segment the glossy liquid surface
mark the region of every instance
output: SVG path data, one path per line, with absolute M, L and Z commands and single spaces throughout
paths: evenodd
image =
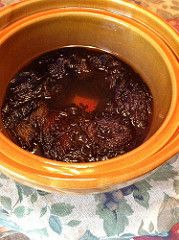
M 77 47 L 67 47 L 46 53 L 34 60 L 22 69 L 11 81 L 7 90 L 2 109 L 2 114 L 4 125 L 11 139 L 22 148 L 44 157 L 61 161 L 72 162 L 90 162 L 108 159 L 127 152 L 139 146 L 144 140 L 149 130 L 152 116 L 152 96 L 149 89 L 138 74 L 128 65 L 116 57 L 110 54 L 97 49 Z

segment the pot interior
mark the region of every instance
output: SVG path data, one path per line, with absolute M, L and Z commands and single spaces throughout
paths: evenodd
M 3 99 L 8 83 L 15 73 L 19 70 L 28 62 L 35 57 L 45 52 L 58 48 L 71 45 L 90 46 L 102 49 L 117 55 L 126 62 L 133 66 L 142 76 L 152 92 L 154 105 L 153 110 L 153 118 L 148 137 L 154 134 L 159 128 L 166 117 L 172 101 L 172 92 L 171 75 L 166 58 L 161 49 L 152 38 L 133 24 L 132 20 L 127 20 L 124 16 L 117 19 L 111 16 L 100 13 L 76 11 L 62 11 L 51 11 L 47 14 L 36 14 L 36 17 L 27 18 L 24 22 L 20 20 L 17 24 L 11 25 L 2 38 L 0 48 L 0 77 L 0 106 L 2 105 Z M 2 121 L 0 116 L 0 128 L 3 129 Z

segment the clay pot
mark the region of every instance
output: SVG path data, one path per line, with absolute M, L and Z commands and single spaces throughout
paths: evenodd
M 179 78 L 179 68 L 178 64 L 179 50 L 179 41 L 177 33 L 168 25 L 156 16 L 140 7 L 124 1 L 110 0 L 88 0 L 84 1 L 74 0 L 50 0 L 26 0 L 6 8 L 0 11 L 0 104 L 2 105 L 3 97 L 9 82 L 13 75 L 25 64 L 31 59 L 44 52 L 65 46 L 73 45 L 84 46 L 93 46 L 116 54 L 122 59 L 133 66 L 143 77 L 152 92 L 154 104 L 154 109 L 152 125 L 148 137 L 142 145 L 128 153 L 109 160 L 93 163 L 73 164 L 55 161 L 34 155 L 20 148 L 7 137 L 1 121 L 0 144 L 0 170 L 18 181 L 31 186 L 49 191 L 97 192 L 112 189 L 129 184 L 142 178 L 167 161 L 179 151 Z

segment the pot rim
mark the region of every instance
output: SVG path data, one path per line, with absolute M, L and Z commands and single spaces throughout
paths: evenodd
M 152 170 L 164 162 L 178 151 L 177 143 L 172 145 L 174 151 L 170 151 L 164 156 L 160 154 L 161 149 L 165 146 L 177 129 L 178 125 L 179 108 L 177 106 L 179 88 L 176 84 L 177 80 L 176 77 L 179 73 L 179 69 L 177 67 L 177 60 L 172 54 L 171 50 L 165 45 L 163 41 L 153 34 L 149 29 L 145 29 L 145 34 L 154 39 L 161 48 L 161 54 L 165 54 L 170 72 L 173 85 L 173 94 L 170 108 L 166 118 L 159 129 L 147 141 L 137 148 L 121 156 L 104 161 L 89 163 L 68 163 L 51 160 L 32 154 L 22 149 L 15 144 L 1 133 L 0 134 L 0 143 L 1 147 L 0 152 L 0 156 L 2 159 L 0 168 L 6 172 L 15 172 L 14 174 L 21 178 L 27 173 L 30 179 L 38 183 L 40 180 L 34 175 L 50 178 L 58 178 L 60 186 L 64 187 L 67 186 L 69 187 L 73 185 L 73 188 L 84 188 L 85 184 L 81 184 L 82 181 L 87 182 L 91 181 L 94 183 L 100 179 L 103 182 L 100 184 L 106 185 L 123 182 L 140 176 Z M 61 10 L 49 10 L 42 13 L 36 13 L 20 20 L 7 27 L 0 32 L 0 41 L 3 42 L 9 34 L 11 34 L 21 27 L 21 25 L 35 21 L 35 17 L 42 15 L 41 17 L 44 18 L 46 14 L 54 13 Z M 88 188 L 95 188 L 99 183 L 97 184 L 89 184 Z M 104 11 L 94 10 L 100 14 L 104 14 Z M 108 16 L 116 17 L 117 16 L 108 12 Z M 62 180 L 67 181 L 67 184 L 60 184 Z M 34 1 L 26 0 L 21 3 L 32 2 Z M 72 180 L 76 182 L 72 184 L 68 182 Z M 123 17 L 119 15 L 120 21 L 122 21 Z M 85 9 L 82 8 L 78 8 L 80 11 Z M 145 28 L 140 26 L 140 30 Z M 69 12 L 69 8 L 65 11 Z M 143 151 L 143 155 L 142 157 L 141 151 Z M 75 185 L 79 183 L 78 187 Z M 19 6 L 18 4 L 13 6 Z M 165 23 L 163 23 L 163 24 L 165 28 Z M 145 158 L 144 155 L 144 150 L 145 152 Z M 166 137 L 160 135 L 162 134 Z

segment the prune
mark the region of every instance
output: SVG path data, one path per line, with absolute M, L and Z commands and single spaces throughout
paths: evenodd
M 67 62 L 67 64 L 68 68 L 69 68 L 75 72 L 79 74 L 85 72 L 89 72 L 88 65 L 87 67 L 86 59 L 84 58 L 82 58 L 76 55 L 77 54 L 72 54 L 74 55 L 70 56 Z
M 114 59 L 111 55 L 106 53 L 107 54 L 101 54 L 97 56 L 96 54 L 93 55 L 89 54 L 88 57 L 92 66 L 93 67 L 99 69 L 97 70 L 108 71 L 109 68 L 119 64 L 119 62 Z
M 149 89 L 138 74 L 128 65 L 114 56 L 97 49 L 77 47 L 68 47 L 46 53 L 32 61 L 29 65 L 25 66 L 11 81 L 7 90 L 2 109 L 2 117 L 4 125 L 9 135 L 14 142 L 23 148 L 35 154 L 43 156 L 50 159 L 74 163 L 81 162 L 91 162 L 109 159 L 118 155 L 124 154 L 138 146 L 143 142 L 149 130 L 152 116 L 152 96 Z
M 51 64 L 49 64 L 48 69 L 48 70 L 50 77 L 55 78 L 53 79 L 57 80 L 64 77 L 67 73 L 65 65 L 66 65 L 66 61 L 61 57 L 62 58 L 58 58 L 56 62 Z
M 24 122 L 19 123 L 13 130 L 14 137 L 17 138 L 19 142 L 27 147 L 31 147 L 31 144 L 33 144 L 33 141 L 36 135 L 35 127 L 34 129 L 30 122 L 26 121 L 22 121 Z

